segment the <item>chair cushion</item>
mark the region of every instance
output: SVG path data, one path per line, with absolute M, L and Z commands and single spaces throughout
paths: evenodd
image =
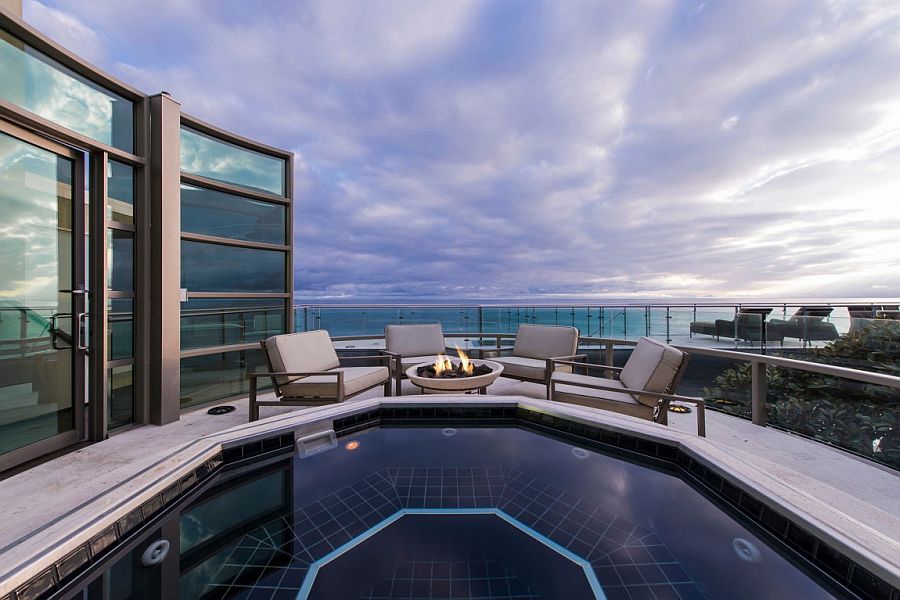
M 684 353 L 670 346 L 647 337 L 641 337 L 637 345 L 632 352 L 620 374 L 619 379 L 624 387 L 637 390 L 644 390 L 657 393 L 667 393 L 683 361 Z M 646 405 L 655 407 L 659 402 L 656 398 L 645 396 L 639 396 L 637 400 Z
M 385 346 L 387 350 L 405 356 L 421 356 L 434 355 L 445 352 L 445 343 L 442 329 L 440 324 L 417 324 L 413 325 L 385 325 Z
M 516 378 L 522 377 L 540 381 L 545 379 L 546 365 L 546 360 L 516 356 L 501 357 L 491 358 L 490 360 L 503 365 L 504 369 L 501 376 Z
M 513 349 L 514 356 L 538 359 L 571 356 L 577 352 L 577 348 L 579 333 L 578 329 L 574 327 L 521 324 L 518 328 Z
M 274 372 L 311 372 L 326 371 L 341 366 L 338 357 L 327 331 L 323 330 L 280 335 L 268 338 L 263 342 Z M 277 377 L 280 386 L 288 383 L 296 377 Z
M 351 395 L 383 383 L 389 379 L 389 373 L 387 367 L 381 366 L 377 367 L 341 367 L 330 370 L 330 372 L 344 372 L 344 387 L 345 395 Z M 313 396 L 316 397 L 335 397 L 337 393 L 336 377 L 328 376 L 312 376 L 298 379 L 280 387 L 284 398 Z
M 612 411 L 645 419 L 653 419 L 654 408 L 638 402 L 633 396 L 627 393 L 595 389 L 581 386 L 581 384 L 590 385 L 600 385 L 623 388 L 622 383 L 618 380 L 567 373 L 554 372 L 552 379 L 556 383 L 552 390 L 551 400 Z

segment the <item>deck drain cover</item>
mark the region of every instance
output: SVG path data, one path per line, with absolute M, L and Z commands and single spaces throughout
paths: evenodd
M 207 411 L 207 414 L 212 415 L 222 415 L 230 413 L 236 410 L 234 406 L 224 405 L 211 408 Z

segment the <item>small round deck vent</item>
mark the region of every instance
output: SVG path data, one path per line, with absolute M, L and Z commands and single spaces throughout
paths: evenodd
M 207 414 L 212 415 L 222 415 L 230 413 L 236 410 L 234 406 L 227 405 L 223 405 L 210 408 L 207 412 Z

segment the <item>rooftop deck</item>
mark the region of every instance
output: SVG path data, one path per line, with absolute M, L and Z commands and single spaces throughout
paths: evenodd
M 706 439 L 694 437 L 696 422 L 693 414 L 671 416 L 669 431 L 710 449 L 737 470 L 767 484 L 766 491 L 784 502 L 802 506 L 820 525 L 843 534 L 882 561 L 893 574 L 895 587 L 900 581 L 900 478 L 895 471 L 833 448 L 806 439 L 720 413 L 709 412 Z M 19 552 L 33 551 L 43 542 L 38 532 L 66 520 L 78 519 L 79 510 L 110 505 L 124 497 L 137 474 L 149 468 L 161 476 L 170 466 L 171 455 L 191 442 L 247 423 L 247 403 L 245 399 L 228 403 L 238 410 L 222 416 L 209 416 L 204 408 L 185 414 L 179 422 L 161 427 L 143 427 L 118 434 L 109 439 L 49 461 L 0 482 L 0 528 L 4 533 L 0 555 L 8 565 Z M 490 398 L 543 398 L 541 385 L 501 379 L 489 388 Z M 602 418 L 637 431 L 666 429 L 664 426 L 602 412 Z M 304 410 L 295 408 L 262 408 L 263 425 L 265 418 Z M 348 402 L 363 402 L 382 396 L 376 389 Z M 404 393 L 415 394 L 412 384 L 405 381 Z M 98 498 L 108 490 L 113 492 L 102 499 Z

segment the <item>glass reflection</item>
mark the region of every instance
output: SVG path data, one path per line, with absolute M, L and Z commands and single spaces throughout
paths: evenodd
M 0 97 L 47 119 L 98 141 L 128 152 L 133 152 L 133 103 L 80 76 L 4 31 L 0 31 Z
M 181 245 L 181 258 L 182 264 L 181 287 L 190 291 L 283 293 L 286 289 L 286 258 L 285 252 L 235 247 L 182 240 Z
M 181 133 L 181 169 L 186 172 L 248 188 L 272 193 L 278 195 L 284 196 L 285 161 L 229 143 L 221 141 L 182 126 Z
M 59 291 L 72 289 L 72 162 L 0 132 L 0 212 L 3 216 L 3 225 L 0 229 L 0 335 L 0 453 L 8 452 L 73 429 L 72 340 L 71 294 Z
M 265 359 L 259 349 L 250 351 L 237 351 L 185 358 L 181 359 L 181 408 L 239 395 L 246 395 L 249 390 L 248 372 L 266 372 Z M 271 383 L 265 379 L 260 379 L 260 389 L 271 387 Z
M 107 208 L 108 218 L 112 221 L 129 224 L 134 224 L 134 170 L 131 166 L 109 160 L 107 170 L 107 185 L 108 189 Z
M 280 299 L 192 299 L 181 305 L 181 349 L 188 349 L 259 341 L 268 337 L 286 332 L 285 301 Z
M 133 347 L 133 299 L 111 299 L 108 303 L 108 352 L 109 360 L 118 360 L 132 357 L 134 352 Z
M 213 236 L 273 244 L 285 244 L 285 221 L 286 210 L 284 206 L 192 186 L 181 185 L 181 222 L 183 231 Z
M 110 229 L 108 239 L 108 255 L 107 259 L 109 267 L 108 282 L 109 289 L 123 291 L 129 291 L 133 290 L 134 261 L 133 257 L 134 249 L 134 235 L 130 232 Z
M 108 406 L 109 430 L 133 423 L 134 413 L 134 404 L 133 365 L 118 367 L 109 369 L 109 383 Z

